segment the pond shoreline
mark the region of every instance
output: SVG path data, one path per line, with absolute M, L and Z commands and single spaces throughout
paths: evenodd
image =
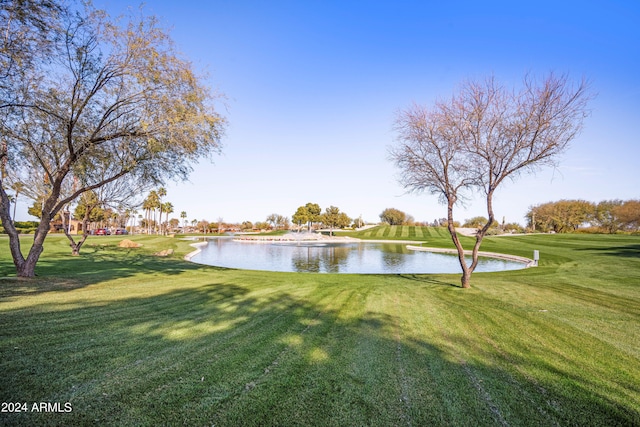
M 406 252 L 426 252 L 439 253 L 443 255 L 457 255 L 456 249 L 434 248 L 423 246 L 415 246 L 426 242 L 399 240 L 375 240 L 361 239 L 344 236 L 306 236 L 313 238 L 303 240 L 300 236 L 296 239 L 291 236 L 250 236 L 253 238 L 238 238 L 238 236 L 220 238 L 216 237 L 208 238 L 204 241 L 195 242 L 190 245 L 197 249 L 185 256 L 184 260 L 200 264 L 222 266 L 241 269 L 275 271 L 290 271 L 287 266 L 283 269 L 260 266 L 260 263 L 253 265 L 248 265 L 243 261 L 238 264 L 235 260 L 249 257 L 254 260 L 261 259 L 262 253 L 249 248 L 254 248 L 272 245 L 276 247 L 303 247 L 312 248 L 316 250 L 334 248 L 357 246 L 369 244 L 395 245 L 404 247 Z M 210 249 L 204 249 L 210 242 L 217 240 L 224 241 L 246 247 L 246 250 L 241 250 L 226 261 L 215 263 L 203 262 L 199 259 L 195 262 L 194 257 Z M 522 265 L 518 268 L 527 268 L 535 265 L 533 260 L 519 256 L 489 252 L 479 252 L 479 256 L 488 260 L 504 261 Z M 345 255 L 341 262 L 337 256 L 332 251 L 328 258 L 321 258 L 325 255 L 309 255 L 312 253 L 304 251 L 302 258 L 313 259 L 323 265 L 337 258 L 339 263 L 351 258 Z M 373 271 L 353 272 L 359 274 L 393 274 L 398 271 L 386 272 L 383 265 L 380 272 L 377 266 Z M 300 255 L 296 252 L 291 260 L 295 264 L 300 262 Z M 447 273 L 449 271 L 423 271 L 419 274 Z M 298 272 L 332 272 L 330 271 L 303 271 Z M 465 251 L 466 256 L 470 255 L 472 251 Z M 275 252 L 268 252 L 272 258 Z M 363 249 L 354 249 L 358 252 Z M 392 249 L 391 254 L 396 253 Z M 398 263 L 395 260 L 392 264 Z M 285 249 L 290 251 L 295 249 Z M 372 261 L 368 261 L 370 266 Z M 391 255 L 392 258 L 397 255 Z
M 207 241 L 201 241 L 194 243 L 193 243 L 189 245 L 197 249 L 185 255 L 183 259 L 192 263 L 191 258 L 198 254 L 202 251 L 201 247 L 203 247 L 209 244 L 209 242 Z
M 514 255 L 497 253 L 495 252 L 478 251 L 478 256 L 485 257 L 508 260 L 525 264 L 525 268 L 536 267 L 537 265 L 533 259 Z M 419 246 L 411 245 L 407 245 L 407 248 L 411 250 L 429 252 L 440 253 L 457 254 L 457 249 L 436 248 Z M 464 255 L 472 255 L 472 250 L 465 250 Z
M 245 243 L 267 243 L 271 244 L 278 243 L 300 243 L 311 242 L 334 243 L 358 243 L 362 242 L 379 243 L 388 243 L 407 244 L 407 248 L 411 250 L 428 252 L 452 254 L 457 255 L 457 249 L 436 248 L 420 246 L 416 246 L 416 244 L 422 244 L 427 242 L 402 240 L 366 240 L 345 236 L 327 236 L 315 233 L 306 233 L 302 235 L 298 235 L 296 233 L 277 236 L 265 236 L 247 235 L 238 237 L 234 237 L 234 241 Z M 506 260 L 525 264 L 525 268 L 535 267 L 537 263 L 532 259 L 514 255 L 497 253 L 493 252 L 479 251 L 478 256 Z M 472 255 L 472 251 L 465 250 L 464 255 Z

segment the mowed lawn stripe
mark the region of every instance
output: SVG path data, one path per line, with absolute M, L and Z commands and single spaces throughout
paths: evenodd
M 177 239 L 131 236 L 145 244 L 144 251 L 119 250 L 114 238 L 88 240 L 107 246 L 89 246 L 81 257 L 70 257 L 63 236 L 51 236 L 39 278 L 29 281 L 0 278 L 0 372 L 3 376 L 2 399 L 73 402 L 73 412 L 45 419 L 48 414 L 0 414 L 0 425 L 61 425 L 117 424 L 122 425 L 232 425 L 241 422 L 256 425 L 569 425 L 640 425 L 640 351 L 637 346 L 640 314 L 638 238 L 632 236 L 546 235 L 489 237 L 485 248 L 499 252 L 525 254 L 539 248 L 542 256 L 539 268 L 509 272 L 473 274 L 472 289 L 460 290 L 458 275 L 348 275 L 277 273 L 210 268 L 182 262 L 179 257 L 191 248 Z M 176 258 L 157 259 L 149 255 L 170 245 L 177 248 Z M 0 270 L 9 272 L 11 264 L 6 253 L 0 253 Z M 451 240 L 429 237 L 430 244 L 447 247 Z
M 395 309 L 401 322 L 404 338 L 400 342 L 412 344 L 403 346 L 403 356 L 406 361 L 407 380 L 413 420 L 419 425 L 455 425 L 464 424 L 464 420 L 474 419 L 478 425 L 494 423 L 490 407 L 474 387 L 473 382 L 467 372 L 466 359 L 460 358 L 457 347 L 460 343 L 455 338 L 458 328 L 465 326 L 456 319 L 452 319 L 448 307 L 440 301 L 438 289 L 433 293 L 434 298 L 425 299 L 423 292 L 415 293 L 414 287 L 407 287 L 398 293 L 395 303 Z M 387 304 L 392 304 L 388 298 Z
M 476 305 L 460 304 L 459 308 L 465 310 L 462 318 L 467 327 L 462 327 L 455 333 L 462 337 L 455 340 L 466 344 L 455 348 L 470 363 L 473 358 L 474 374 L 480 379 L 492 401 L 501 411 L 501 416 L 509 423 L 518 419 L 538 420 L 540 424 L 557 423 L 562 424 L 568 421 L 555 404 L 550 403 L 550 396 L 555 396 L 556 401 L 563 401 L 564 409 L 576 415 L 572 422 L 593 425 L 605 425 L 613 420 L 620 422 L 628 415 L 622 406 L 612 405 L 598 395 L 603 391 L 594 385 L 600 382 L 605 388 L 622 386 L 626 391 L 630 383 L 626 376 L 639 377 L 632 369 L 626 368 L 616 373 L 593 356 L 602 352 L 607 345 L 601 340 L 594 340 L 591 334 L 574 331 L 568 339 L 567 330 L 573 327 L 560 322 L 548 311 L 535 309 L 521 313 L 506 307 L 503 301 L 497 299 L 493 301 L 479 301 Z M 581 398 L 575 400 L 566 394 L 586 367 L 592 374 L 580 385 Z M 634 365 L 638 364 L 629 355 L 614 351 L 614 358 Z M 596 416 L 588 408 L 594 405 L 600 406 Z M 451 300 L 446 304 L 455 311 L 456 302 Z
M 319 417 L 325 417 L 329 412 L 330 401 L 322 381 L 323 376 L 316 373 L 331 357 L 331 352 L 336 351 L 332 346 L 342 348 L 349 343 L 342 340 L 332 345 L 331 336 L 340 330 L 340 313 L 344 310 L 349 310 L 351 302 L 357 295 L 352 291 L 340 292 L 340 297 L 317 312 L 315 317 L 307 319 L 305 329 L 296 337 L 288 337 L 289 347 L 276 359 L 265 366 L 262 375 L 246 387 L 245 392 L 224 407 L 224 415 L 218 420 L 225 425 L 265 425 L 267 416 L 270 423 L 279 424 L 283 423 L 304 424 Z M 315 394 L 319 394 L 323 397 L 319 399 Z

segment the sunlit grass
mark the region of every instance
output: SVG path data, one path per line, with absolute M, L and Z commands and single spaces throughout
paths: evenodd
M 530 256 L 534 248 L 541 251 L 541 266 L 535 269 L 473 275 L 471 290 L 460 290 L 458 275 L 347 275 L 276 273 L 219 269 L 184 262 L 181 257 L 191 250 L 188 242 L 170 238 L 129 236 L 145 245 L 138 249 L 118 249 L 119 237 L 91 237 L 81 257 L 71 257 L 64 237 L 50 236 L 36 280 L 16 280 L 8 252 L 0 250 L 0 277 L 0 304 L 0 393 L 2 402 L 72 402 L 72 413 L 0 413 L 0 425 L 502 425 L 640 425 L 640 238 L 631 236 L 543 235 L 486 238 L 483 250 Z M 446 230 L 400 226 L 366 230 L 369 238 L 425 239 L 432 246 L 450 246 Z M 152 254 L 171 247 L 176 253 L 161 259 Z M 6 238 L 0 237 L 0 247 L 6 248 Z

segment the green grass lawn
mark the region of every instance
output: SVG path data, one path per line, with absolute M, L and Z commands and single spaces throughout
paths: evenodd
M 341 232 L 344 234 L 363 239 L 383 239 L 416 240 L 437 240 L 439 245 L 443 244 L 447 245 L 450 240 L 448 232 L 445 227 L 430 227 L 408 226 L 378 226 L 358 232 Z
M 195 265 L 181 259 L 191 249 L 186 241 L 161 237 L 126 236 L 145 245 L 137 250 L 116 247 L 122 236 L 90 236 L 81 257 L 72 257 L 64 236 L 49 236 L 35 280 L 15 279 L 6 237 L 0 237 L 0 393 L 2 402 L 37 403 L 70 403 L 71 413 L 0 413 L 0 425 L 183 425 L 196 426 L 335 425 L 346 426 L 431 425 L 640 425 L 640 237 L 597 235 L 537 235 L 486 238 L 481 249 L 530 256 L 534 248 L 541 251 L 541 267 L 510 272 L 473 274 L 471 290 L 460 289 L 458 275 L 341 275 L 242 271 Z M 451 246 L 445 229 L 387 227 L 365 231 L 363 237 L 425 240 L 430 246 Z M 151 254 L 171 247 L 175 255 L 161 259 Z

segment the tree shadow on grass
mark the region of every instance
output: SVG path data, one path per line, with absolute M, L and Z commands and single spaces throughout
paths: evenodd
M 142 274 L 151 274 L 156 273 L 168 276 L 177 276 L 186 272 L 198 270 L 223 271 L 228 269 L 220 267 L 204 266 L 186 261 L 177 257 L 160 257 L 134 249 L 126 248 L 94 246 L 86 248 L 80 256 L 58 256 L 51 258 L 42 258 L 36 267 L 36 278 L 21 278 L 15 277 L 15 267 L 11 264 L 0 262 L 0 271 L 7 271 L 14 275 L 0 278 L 0 299 L 28 294 L 33 295 L 49 292 L 70 291 L 103 282 L 131 277 Z
M 74 411 L 68 413 L 0 414 L 0 424 L 23 425 L 179 425 L 405 425 L 588 424 L 631 425 L 640 421 L 638 410 L 608 399 L 588 378 L 551 364 L 539 368 L 547 374 L 536 377 L 538 370 L 527 371 L 531 349 L 523 336 L 516 352 L 483 353 L 488 348 L 482 338 L 441 324 L 424 324 L 434 334 L 424 333 L 419 325 L 408 328 L 415 319 L 391 301 L 402 296 L 390 292 L 384 300 L 388 303 L 371 310 L 364 309 L 372 288 L 362 284 L 352 289 L 337 285 L 318 287 L 317 292 L 299 296 L 296 289 L 239 284 L 235 279 L 221 275 L 193 288 L 174 287 L 156 295 L 91 301 L 52 303 L 40 297 L 22 308 L 3 310 L 0 316 L 0 374 L 3 378 L 2 401 L 71 402 Z M 525 373 L 514 373 L 509 367 L 517 363 Z M 559 387 L 549 377 L 563 379 Z M 425 283 L 452 286 L 436 280 Z
M 433 275 L 408 274 L 407 274 L 400 274 L 396 276 L 401 278 L 422 283 L 444 286 L 461 288 L 459 281 L 459 276 L 455 276 L 458 278 L 458 282 L 445 281 L 434 278 Z
M 598 253 L 603 255 L 607 255 L 619 257 L 634 258 L 640 258 L 640 244 L 631 244 L 627 245 L 616 246 L 606 247 L 598 247 L 578 248 L 577 251 L 582 251 Z

